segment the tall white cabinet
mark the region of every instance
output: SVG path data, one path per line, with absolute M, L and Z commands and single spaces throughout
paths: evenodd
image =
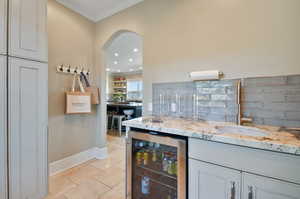
M 6 48 L 7 40 L 7 0 L 0 0 L 0 55 L 5 55 L 7 52 L 7 46 Z
M 0 199 L 42 199 L 47 195 L 48 185 L 48 159 L 47 150 L 48 102 L 48 75 L 47 52 L 47 31 L 46 27 L 47 15 L 47 0 L 0 0 L 0 99 Z
M 47 96 L 48 90 L 47 81 L 47 64 L 15 58 L 9 58 L 9 97 L 10 101 L 9 108 L 10 117 L 9 124 L 9 143 L 10 181 L 11 185 L 9 191 L 10 195 L 10 199 L 41 199 L 47 194 L 47 119 Z
M 0 198 L 2 199 L 6 199 L 7 197 L 7 145 L 7 141 L 6 143 L 7 137 L 7 130 L 6 126 L 7 118 L 7 108 L 6 104 L 7 98 L 6 92 L 7 94 L 6 77 L 7 73 L 6 72 L 6 56 L 4 56 L 0 55 Z
M 47 29 L 46 24 L 47 18 L 47 0 L 9 0 L 9 39 L 9 55 L 22 58 L 47 62 Z

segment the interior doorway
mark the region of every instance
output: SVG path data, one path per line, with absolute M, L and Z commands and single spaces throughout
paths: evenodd
M 106 103 L 107 133 L 121 136 L 126 128 L 121 125 L 122 121 L 136 118 L 142 116 L 143 90 L 143 39 L 139 34 L 128 31 L 117 31 L 106 44 L 104 50 L 105 59 L 106 81 L 105 103 Z

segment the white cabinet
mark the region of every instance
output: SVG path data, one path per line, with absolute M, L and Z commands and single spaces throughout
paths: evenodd
M 263 177 L 256 175 L 251 174 L 243 173 L 243 187 L 242 198 L 245 199 L 300 199 L 300 185 L 298 185 L 282 181 L 272 179 L 267 177 Z
M 9 74 L 9 98 L 8 96 L 9 102 L 9 160 L 9 183 L 10 181 L 9 191 L 10 199 L 43 199 L 47 193 L 48 177 L 47 142 L 47 120 L 48 114 L 47 109 L 48 89 L 47 80 L 48 76 L 47 73 L 48 69 L 46 64 L 14 58 L 9 58 L 8 70 Z
M 240 199 L 241 176 L 241 172 L 231 169 L 226 168 L 219 166 L 214 165 L 191 159 L 189 161 L 189 199 Z
M 7 19 L 7 0 L 0 0 L 0 54 L 6 54 L 7 52 Z
M 46 25 L 47 17 L 47 0 L 10 0 L 9 13 L 9 55 L 17 57 L 46 62 L 47 60 L 47 29 Z
M 6 101 L 7 97 L 6 84 L 6 57 L 0 55 L 0 198 L 2 199 L 6 199 L 7 197 L 7 156 L 7 142 L 6 144 L 7 137 L 6 139 L 7 131 L 6 124 L 7 120 L 6 113 Z
M 47 86 L 48 70 L 47 65 L 40 62 L 47 62 L 47 33 L 46 29 L 47 13 L 47 0 L 0 0 L 0 199 L 7 199 L 9 194 L 9 199 L 43 199 L 47 193 L 48 185 L 47 133 L 48 107 L 48 84 Z
M 190 199 L 210 199 L 214 198 L 223 199 L 237 199 L 241 197 L 241 199 L 300 199 L 300 176 L 299 171 L 300 157 L 294 155 L 284 154 L 261 150 L 232 145 L 213 142 L 191 138 L 189 141 L 189 173 Z M 230 193 L 231 187 L 235 187 L 235 198 Z M 235 186 L 232 185 L 234 181 Z
M 257 175 L 247 173 L 228 168 L 191 159 L 189 159 L 189 199 L 211 199 L 215 198 L 220 199 L 240 199 L 300 199 L 300 185 Z

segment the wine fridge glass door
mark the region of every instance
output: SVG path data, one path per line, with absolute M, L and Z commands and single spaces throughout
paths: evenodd
M 185 140 L 169 137 L 136 132 L 130 132 L 127 142 L 127 199 L 151 199 L 155 198 L 172 199 L 186 199 L 186 142 Z

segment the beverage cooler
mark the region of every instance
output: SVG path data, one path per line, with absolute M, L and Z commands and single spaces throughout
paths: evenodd
M 159 135 L 154 133 L 134 132 L 131 131 L 127 139 L 127 182 L 126 186 L 127 192 L 127 199 L 187 199 L 187 173 L 186 169 L 187 163 L 187 143 L 185 139 L 174 137 Z

